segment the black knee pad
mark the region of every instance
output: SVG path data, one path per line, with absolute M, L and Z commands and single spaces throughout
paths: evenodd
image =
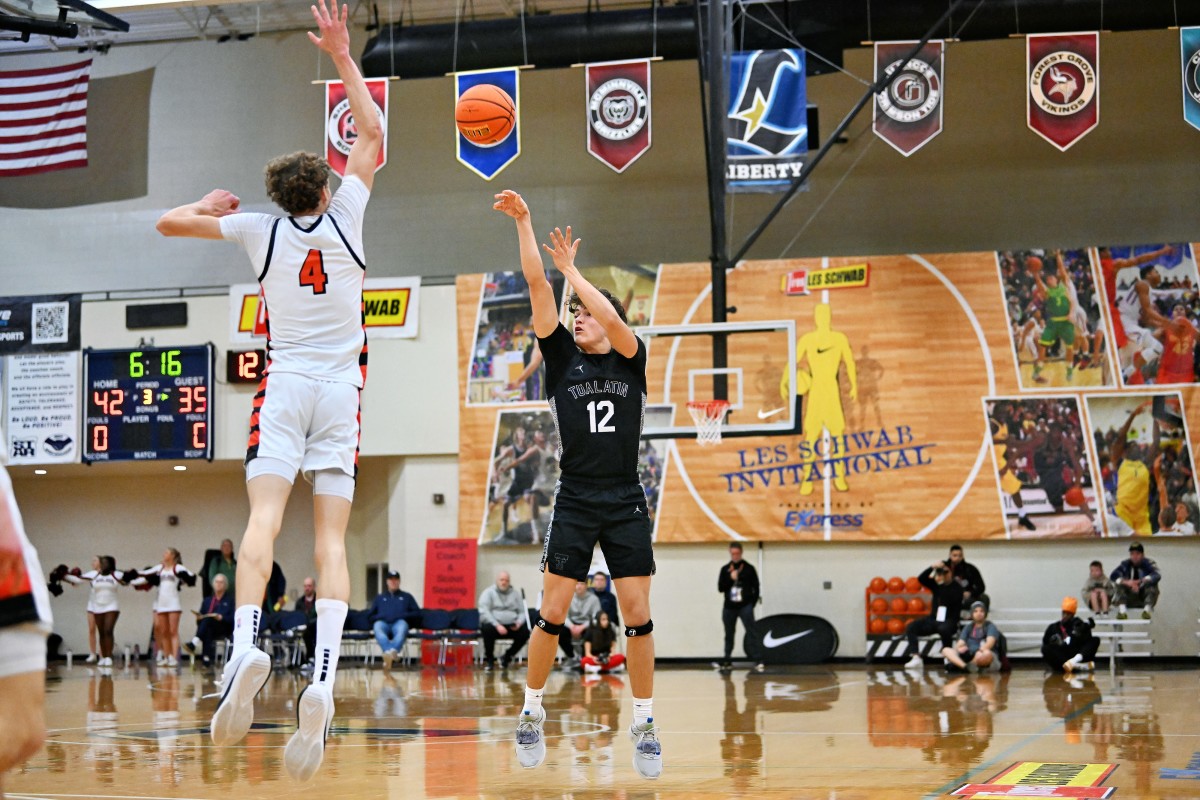
M 538 618 L 536 625 L 538 627 L 547 633 L 554 636 L 558 636 L 563 629 L 563 624 L 554 624 L 543 618 Z
M 651 633 L 654 628 L 653 620 L 649 620 L 641 626 L 626 626 L 624 632 L 626 637 L 632 637 L 643 636 Z

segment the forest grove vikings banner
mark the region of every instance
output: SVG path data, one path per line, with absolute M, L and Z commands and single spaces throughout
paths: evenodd
M 1187 123 L 1200 130 L 1200 27 L 1187 27 L 1180 30 L 1182 58 L 1184 115 Z
M 875 81 L 899 69 L 900 73 L 885 91 L 878 94 L 875 99 L 873 119 L 873 132 L 906 157 L 922 147 L 942 131 L 943 107 L 943 63 L 944 43 L 938 39 L 928 42 L 917 55 L 902 66 L 901 61 L 917 43 L 912 41 L 890 42 L 875 42 Z
M 325 107 L 326 159 L 334 172 L 340 176 L 344 176 L 349 152 L 358 135 L 344 86 L 341 81 L 329 81 L 326 85 Z M 384 136 L 376 164 L 376 173 L 387 161 L 387 120 L 388 78 L 367 80 L 366 84 L 384 132 Z
M 618 173 L 622 172 L 651 147 L 651 102 L 650 65 L 647 59 L 626 62 L 611 62 L 586 65 L 586 101 L 588 112 L 587 144 L 590 153 Z
M 1099 124 L 1098 32 L 1068 34 L 1039 34 L 1027 36 L 1027 121 L 1029 128 L 1062 151 L 1066 150 Z

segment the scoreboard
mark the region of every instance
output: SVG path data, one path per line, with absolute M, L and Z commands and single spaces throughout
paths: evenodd
M 211 401 L 215 350 L 212 344 L 185 347 L 99 350 L 85 349 L 83 356 L 83 378 L 85 417 L 83 461 L 211 459 L 212 406 Z

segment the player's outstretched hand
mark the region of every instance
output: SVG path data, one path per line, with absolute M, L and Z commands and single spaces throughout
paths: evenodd
M 238 212 L 240 205 L 240 199 L 232 193 L 222 189 L 215 189 L 204 196 L 199 203 L 208 215 L 215 217 L 224 217 Z
M 515 220 L 520 220 L 528 216 L 529 208 L 521 195 L 512 190 L 504 190 L 494 196 L 493 208 L 509 216 Z
M 563 271 L 574 266 L 574 259 L 582 240 L 578 239 L 572 240 L 572 228 L 568 225 L 565 232 L 556 227 L 550 234 L 551 245 L 543 244 L 542 246 L 551 256 L 556 268 Z
M 336 0 L 331 4 L 332 14 L 325 0 L 318 0 L 319 5 L 312 5 L 311 10 L 315 21 L 321 33 L 319 37 L 312 32 L 308 32 L 309 39 L 320 49 L 328 53 L 332 56 L 341 53 L 349 54 L 349 38 L 347 26 L 348 12 L 348 6 L 342 5 L 339 10 Z

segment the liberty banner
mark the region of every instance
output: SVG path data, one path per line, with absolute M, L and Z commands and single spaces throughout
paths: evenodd
M 618 173 L 622 172 L 651 147 L 651 122 L 650 65 L 647 59 L 626 62 L 611 62 L 586 65 L 586 100 L 588 112 L 587 146 L 590 153 Z
M 519 72 L 515 67 L 505 69 L 455 73 L 456 159 L 485 180 L 491 180 L 520 155 Z
M 808 146 L 805 51 L 797 49 L 736 52 L 731 54 L 729 104 L 726 122 L 728 160 L 726 174 L 727 191 L 737 193 L 786 191 L 802 170 Z
M 1183 102 L 1185 120 L 1195 128 L 1200 129 L 1200 27 L 1189 27 L 1180 29 L 1182 68 Z
M 912 41 L 892 42 L 876 42 L 875 47 L 875 81 L 900 69 L 900 73 L 887 89 L 876 96 L 873 117 L 873 132 L 906 157 L 922 147 L 941 132 L 943 111 L 943 65 L 944 43 L 938 39 L 927 43 L 914 58 L 903 64 L 903 59 L 917 43 Z
M 1099 124 L 1098 32 L 1067 34 L 1036 34 L 1027 36 L 1027 123 L 1030 129 L 1062 151 L 1066 150 Z
M 331 81 L 326 84 L 325 110 L 326 158 L 335 174 L 345 176 L 346 161 L 352 146 L 357 137 L 357 130 L 342 81 Z M 387 161 L 387 120 L 388 78 L 367 80 L 366 85 L 383 128 L 384 136 L 376 164 L 376 173 Z

